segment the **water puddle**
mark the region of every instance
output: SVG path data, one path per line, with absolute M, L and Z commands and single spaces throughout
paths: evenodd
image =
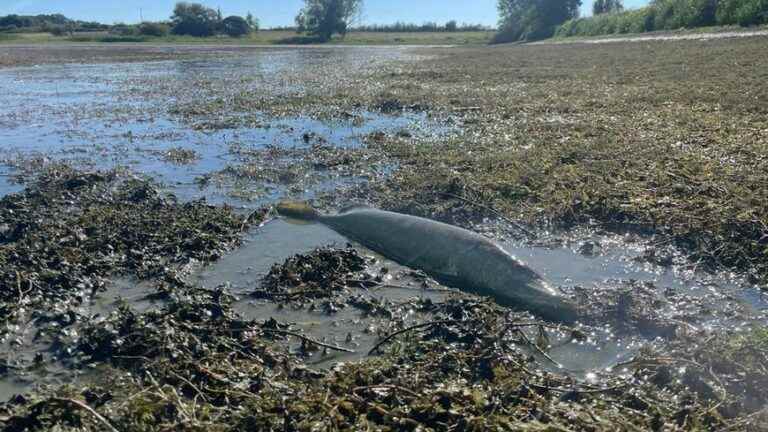
M 265 322 L 273 318 L 290 326 L 290 331 L 354 352 L 342 352 L 316 347 L 308 351 L 298 337 L 289 337 L 282 342 L 289 350 L 304 357 L 310 366 L 327 369 L 337 363 L 366 359 L 370 350 L 385 336 L 400 328 L 433 320 L 434 316 L 408 308 L 409 299 L 428 299 L 435 303 L 444 302 L 457 292 L 434 284 L 425 290 L 421 282 L 411 277 L 409 270 L 358 245 L 352 245 L 364 255 L 373 258 L 369 273 L 380 274 L 380 268 L 387 267 L 393 288 L 361 289 L 351 294 L 403 306 L 395 317 L 370 316 L 364 311 L 348 305 L 329 312 L 320 301 L 299 305 L 283 305 L 251 297 L 273 265 L 282 263 L 292 256 L 326 246 L 344 247 L 349 244 L 347 239 L 321 224 L 297 224 L 278 219 L 250 232 L 242 246 L 214 264 L 201 269 L 190 276 L 193 282 L 209 288 L 225 285 L 238 299 L 233 310 L 246 319 Z M 670 290 L 701 298 L 707 306 L 724 310 L 746 308 L 750 321 L 763 320 L 768 309 L 767 297 L 756 287 L 742 284 L 727 275 L 714 275 L 681 266 L 662 266 L 640 260 L 653 245 L 647 241 L 619 235 L 589 235 L 546 246 L 534 246 L 516 242 L 505 242 L 504 247 L 565 290 L 579 285 L 596 295 L 631 281 L 651 282 L 661 294 Z M 586 328 L 588 339 L 582 342 L 570 341 L 569 333 L 547 330 L 552 346 L 548 353 L 550 360 L 523 346 L 519 347 L 539 359 L 545 369 L 567 373 L 582 380 L 611 371 L 616 365 L 630 360 L 642 347 L 655 343 L 654 339 L 637 334 L 620 334 L 610 325 Z M 127 304 L 141 312 L 163 306 L 146 298 L 153 288 L 151 284 L 125 278 L 115 280 L 81 309 L 83 314 L 105 316 L 122 304 Z M 9 371 L 7 379 L 0 379 L 0 400 L 22 391 L 28 391 L 32 384 L 66 379 L 63 369 L 50 367 L 51 373 Z M 17 351 L 27 365 L 33 364 L 36 353 L 46 350 L 29 340 L 18 345 L 31 348 Z M 708 327 L 721 327 L 739 324 L 717 316 L 710 321 L 701 321 Z M 524 329 L 530 340 L 536 339 L 536 328 Z M 673 308 L 664 315 L 675 315 Z
M 751 315 L 758 316 L 768 313 L 768 297 L 760 287 L 749 284 L 732 274 L 713 274 L 699 270 L 692 263 L 662 265 L 648 261 L 647 256 L 658 247 L 651 242 L 632 235 L 583 235 L 578 239 L 570 238 L 567 244 L 550 247 L 535 247 L 517 242 L 505 242 L 504 247 L 511 253 L 539 272 L 556 285 L 567 287 L 581 286 L 591 290 L 619 286 L 621 281 L 651 282 L 661 291 L 669 290 L 705 301 L 713 308 L 722 308 L 731 303 L 746 307 Z M 668 259 L 682 259 L 679 254 Z
M 201 285 L 211 288 L 224 284 L 243 299 L 234 305 L 236 312 L 248 319 L 264 321 L 274 318 L 284 323 L 291 323 L 296 331 L 320 341 L 324 341 L 353 350 L 354 353 L 325 352 L 321 350 L 309 354 L 308 363 L 320 367 L 330 367 L 334 362 L 364 359 L 391 325 L 391 320 L 368 316 L 366 312 L 350 307 L 342 308 L 330 314 L 315 305 L 298 308 L 287 307 L 266 301 L 255 301 L 248 295 L 258 288 L 262 279 L 275 264 L 280 264 L 294 255 L 325 246 L 345 247 L 348 243 L 347 239 L 321 224 L 296 224 L 277 219 L 271 222 L 250 235 L 243 247 L 197 274 L 197 280 Z M 392 303 L 404 303 L 413 298 L 428 299 L 434 302 L 441 302 L 449 297 L 451 293 L 438 290 L 421 289 L 419 282 L 406 276 L 396 280 L 398 288 L 391 288 L 376 290 L 360 289 L 355 295 Z M 369 270 L 373 273 L 384 266 L 390 274 L 407 273 L 407 269 L 372 252 L 358 247 L 365 254 L 377 260 Z M 399 322 L 415 324 L 429 319 L 427 315 L 405 310 L 404 314 L 398 317 Z M 300 340 L 292 340 L 290 346 L 292 351 L 300 351 Z
M 356 110 L 322 121 L 305 114 L 273 116 L 254 110 L 229 105 L 247 91 L 264 97 L 299 96 L 306 93 L 313 83 L 296 77 L 294 72 L 336 70 L 341 63 L 351 68 L 374 67 L 377 63 L 406 57 L 401 49 L 299 50 L 272 49 L 212 59 L 120 64 L 80 65 L 72 64 L 6 69 L 0 72 L 0 197 L 21 191 L 25 180 L 50 164 L 62 161 L 80 169 L 123 169 L 152 178 L 184 202 L 203 198 L 215 205 L 225 204 L 244 209 L 259 208 L 287 195 L 303 199 L 366 181 L 378 167 L 342 171 L 310 158 L 318 146 L 330 153 L 363 149 L 365 137 L 373 133 L 393 134 L 406 130 L 411 135 L 443 133 L 447 129 L 421 113 L 400 113 L 392 115 Z M 231 284 L 236 293 L 253 286 L 270 266 L 293 254 L 345 239 L 315 226 L 294 237 L 298 227 L 287 229 L 278 223 L 256 231 L 247 246 L 203 273 L 206 285 Z M 30 340 L 37 326 L 33 320 L 28 323 L 29 330 L 15 329 L 4 342 L 0 362 L 8 361 L 19 366 L 0 372 L 0 400 L 38 383 L 47 383 L 76 376 L 50 357 L 50 339 Z M 106 316 L 124 303 L 141 312 L 163 306 L 148 299 L 154 284 L 119 277 L 75 309 L 80 318 Z M 273 176 L 225 175 L 260 166 L 270 162 L 277 167 Z M 268 306 L 244 308 L 242 303 L 237 308 L 247 315 L 268 315 Z M 296 323 L 317 322 L 317 318 L 296 313 Z M 331 330 L 324 325 L 306 327 L 315 335 Z M 341 316 L 336 323 L 352 322 L 359 318 Z M 42 369 L 34 366 L 40 355 L 45 356 Z M 78 324 L 63 329 L 76 335 Z M 280 154 L 269 161 L 262 158 L 275 152 Z M 301 164 L 303 171 L 287 171 Z M 211 110 L 208 104 L 219 105 L 219 111 Z

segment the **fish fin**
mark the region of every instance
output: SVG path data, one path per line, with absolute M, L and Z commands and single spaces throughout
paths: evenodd
M 319 213 L 306 202 L 284 201 L 277 204 L 275 208 L 279 215 L 290 218 L 307 221 L 313 221 L 319 219 Z
M 345 207 L 340 210 L 339 213 L 340 214 L 346 213 L 354 210 L 367 209 L 371 209 L 371 207 L 367 205 L 363 204 L 354 204 Z

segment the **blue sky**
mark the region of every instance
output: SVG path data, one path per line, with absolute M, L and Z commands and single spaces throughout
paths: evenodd
M 71 18 L 108 23 L 122 22 L 131 23 L 140 21 L 140 10 L 144 20 L 160 20 L 168 18 L 176 0 L 0 0 L 0 15 L 17 14 L 61 13 Z M 364 23 L 391 23 L 397 21 L 421 23 L 427 21 L 444 22 L 455 18 L 458 22 L 478 23 L 489 25 L 495 25 L 497 21 L 496 0 L 365 0 L 362 19 Z M 263 27 L 268 27 L 293 24 L 293 19 L 303 2 L 302 0 L 203 0 L 199 2 L 213 8 L 220 7 L 225 15 L 244 15 L 249 11 L 259 18 Z M 648 0 L 625 0 L 626 7 L 636 7 L 645 4 Z M 584 0 L 584 12 L 591 10 L 591 0 Z

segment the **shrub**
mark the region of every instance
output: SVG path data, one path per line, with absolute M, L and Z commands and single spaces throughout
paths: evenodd
M 581 36 L 590 36 L 619 33 L 638 33 L 659 30 L 673 30 L 681 28 L 693 28 L 718 24 L 748 26 L 768 23 L 768 0 L 654 0 L 649 7 L 617 13 L 602 14 L 587 18 L 570 20 L 559 26 L 555 33 L 558 37 Z
M 119 24 L 115 24 L 110 30 L 110 35 L 127 36 L 136 36 L 139 30 L 138 30 L 137 26 L 133 25 Z
M 48 31 L 51 35 L 59 37 L 64 36 L 67 34 L 67 30 L 65 26 L 61 25 L 52 25 L 48 27 Z
M 222 21 L 222 29 L 224 33 L 231 37 L 241 37 L 250 33 L 251 28 L 247 21 L 243 18 L 238 16 L 229 16 Z
M 716 23 L 717 0 L 654 0 L 652 6 L 656 8 L 657 12 L 655 27 L 658 30 L 664 29 L 671 30 L 682 28 L 690 28 L 713 25 Z
M 169 27 L 165 24 L 161 23 L 149 22 L 144 22 L 139 25 L 138 30 L 138 34 L 145 36 L 159 37 L 166 36 L 169 32 Z
M 742 26 L 747 26 L 768 23 L 768 0 L 745 0 L 737 3 L 738 5 L 735 10 L 734 17 L 736 23 Z
M 498 43 L 511 42 L 523 40 L 535 40 L 550 37 L 556 34 L 557 28 L 565 22 L 578 16 L 578 12 L 581 0 L 499 0 L 498 6 L 501 17 L 499 26 L 500 30 L 494 37 L 492 43 Z

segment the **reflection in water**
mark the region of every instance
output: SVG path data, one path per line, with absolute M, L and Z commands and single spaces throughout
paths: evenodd
M 241 153 L 270 147 L 285 148 L 308 148 L 304 136 L 316 136 L 335 147 L 360 147 L 363 136 L 375 131 L 394 132 L 405 128 L 413 132 L 435 133 L 444 130 L 421 114 L 385 115 L 357 110 L 349 120 L 319 121 L 305 116 L 274 118 L 249 110 L 243 112 L 231 102 L 248 94 L 255 98 L 302 94 L 311 82 L 292 78 L 295 71 L 316 70 L 341 64 L 353 69 L 404 56 L 400 49 L 257 49 L 217 59 L 90 65 L 51 65 L 0 70 L 0 161 L 6 161 L 5 170 L 34 161 L 41 166 L 59 159 L 84 169 L 126 167 L 137 173 L 152 176 L 183 200 L 205 198 L 213 203 L 252 208 L 263 205 L 286 191 L 279 185 L 268 185 L 268 190 L 255 201 L 229 193 L 234 186 L 228 184 L 211 186 L 199 182 L 201 177 L 242 162 Z M 188 165 L 177 165 L 162 157 L 175 148 L 194 150 L 198 158 Z M 178 106 L 199 110 L 192 120 L 173 111 Z M 0 176 L 0 196 L 15 191 L 4 177 Z M 204 107 L 211 101 L 223 111 L 209 111 Z M 339 185 L 332 181 L 318 188 L 332 189 Z M 197 124 L 213 124 L 214 128 L 197 128 Z

